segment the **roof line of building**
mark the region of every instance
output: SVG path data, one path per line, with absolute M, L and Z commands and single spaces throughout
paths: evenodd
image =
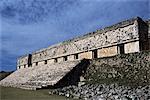
M 48 47 L 37 50 L 31 53 L 31 54 L 35 54 L 43 51 L 48 49 L 49 47 L 49 49 L 55 47 L 66 44 L 67 43 L 73 41 L 77 41 L 81 39 L 85 38 L 94 34 L 99 33 L 97 34 L 108 32 L 106 31 L 110 31 L 120 28 L 133 24 L 135 24 L 133 23 L 137 20 L 142 20 L 142 18 L 138 17 L 133 17 L 135 18 L 131 18 L 117 23 L 107 27 L 101 29 L 95 30 L 97 31 L 90 32 L 84 35 L 79 36 L 65 41 L 52 45 Z M 23 56 L 20 56 L 20 58 L 27 56 L 27 54 Z

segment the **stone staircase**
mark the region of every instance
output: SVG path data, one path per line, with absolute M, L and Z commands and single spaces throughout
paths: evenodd
M 83 60 L 76 60 L 74 61 L 67 61 L 59 63 L 52 64 L 50 65 L 48 64 L 40 66 L 36 66 L 22 69 L 17 70 L 13 73 L 4 79 L 0 81 L 0 85 L 8 87 L 15 87 L 25 89 L 35 90 L 41 88 L 49 86 L 53 86 L 54 85 L 61 79 L 70 71 Z

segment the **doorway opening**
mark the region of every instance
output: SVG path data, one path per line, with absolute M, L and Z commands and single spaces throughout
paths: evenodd
M 98 58 L 98 55 L 97 50 L 93 50 L 92 53 L 92 58 Z

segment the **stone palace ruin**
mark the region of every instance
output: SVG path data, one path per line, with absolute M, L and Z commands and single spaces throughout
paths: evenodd
M 18 58 L 17 65 L 17 70 L 9 76 L 0 82 L 2 86 L 8 86 L 17 87 L 25 89 L 35 89 L 44 87 L 49 86 L 60 85 L 64 84 L 67 85 L 75 83 L 74 81 L 79 81 L 83 79 L 81 77 L 76 79 L 75 76 L 72 76 L 71 75 L 72 80 L 67 80 L 71 82 L 69 82 L 63 77 L 65 77 L 75 68 L 79 67 L 79 69 L 82 65 L 82 70 L 84 70 L 84 67 L 88 65 L 89 63 L 83 60 L 86 59 L 91 59 L 109 57 L 114 56 L 119 54 L 123 54 L 139 52 L 143 51 L 150 50 L 150 21 L 145 21 L 138 17 L 123 21 L 108 27 L 87 34 L 83 36 L 79 37 L 59 43 L 60 44 L 53 45 L 43 49 L 36 51 L 31 54 L 28 54 Z M 81 76 L 82 71 L 76 71 L 79 72 L 76 76 Z M 62 80 L 64 79 L 65 81 Z

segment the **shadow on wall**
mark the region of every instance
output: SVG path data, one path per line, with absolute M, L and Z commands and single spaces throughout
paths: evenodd
M 81 76 L 86 72 L 87 68 L 90 64 L 90 60 L 86 59 L 84 59 L 78 64 L 68 73 L 59 81 L 53 86 L 49 88 L 58 88 L 71 85 L 78 85 L 78 82 L 80 82 L 80 76 Z

